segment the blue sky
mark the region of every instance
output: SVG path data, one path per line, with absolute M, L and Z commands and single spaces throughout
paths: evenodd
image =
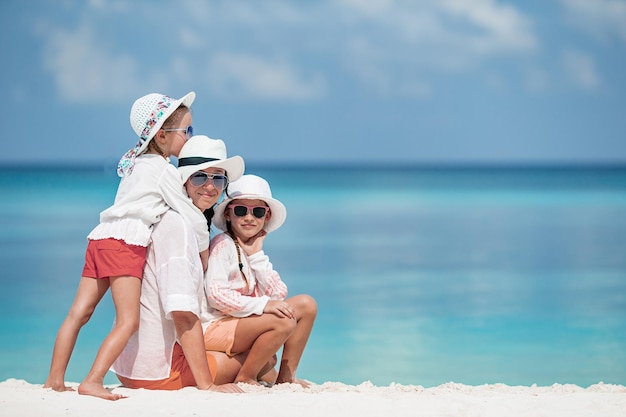
M 193 107 L 195 132 L 225 140 L 230 154 L 241 154 L 248 162 L 281 163 L 626 163 L 626 0 L 537 0 L 519 1 L 476 0 L 210 1 L 84 1 L 2 0 L 0 4 L 2 68 L 1 89 L 4 97 L 1 114 L 5 163 L 114 163 L 137 141 L 128 121 L 131 102 L 146 93 L 159 92 L 178 97 L 192 90 L 198 94 Z

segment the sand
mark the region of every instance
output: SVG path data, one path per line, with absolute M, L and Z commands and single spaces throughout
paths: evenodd
M 191 388 L 174 391 L 131 390 L 113 384 L 107 387 L 129 397 L 113 402 L 79 395 L 75 392 L 58 393 L 23 380 L 9 379 L 0 383 L 0 416 L 43 416 L 47 417 L 66 416 L 96 417 L 113 415 L 138 417 L 181 416 L 220 416 L 325 417 L 338 416 L 379 417 L 414 416 L 503 417 L 507 416 L 524 417 L 601 417 L 626 416 L 626 386 L 599 383 L 585 388 L 574 385 L 555 384 L 547 387 L 529 386 L 509 386 L 502 384 L 471 386 L 455 383 L 448 383 L 432 388 L 394 384 L 382 387 L 367 382 L 354 386 L 331 381 L 305 390 L 298 385 L 288 384 L 267 388 L 242 385 L 246 392 L 242 394 L 229 394 L 201 391 Z M 74 388 L 78 383 L 69 383 Z

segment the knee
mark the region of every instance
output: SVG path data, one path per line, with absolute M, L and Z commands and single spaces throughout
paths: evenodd
M 87 323 L 90 319 L 94 311 L 94 308 L 84 308 L 72 307 L 69 312 L 67 318 L 71 322 L 72 322 L 81 327 Z
M 302 316 L 311 317 L 316 317 L 317 311 L 317 303 L 315 299 L 311 296 L 306 294 L 302 294 L 300 301 L 300 307 L 302 312 Z
M 136 332 L 139 328 L 139 317 L 131 317 L 133 318 L 126 317 L 128 318 L 120 319 L 116 318 L 116 327 L 131 335 Z
M 276 330 L 288 337 L 290 335 L 296 330 L 297 322 L 295 319 L 283 318 L 277 318 L 275 325 Z

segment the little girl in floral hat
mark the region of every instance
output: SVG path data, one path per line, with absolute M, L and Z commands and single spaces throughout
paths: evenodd
M 54 347 L 50 372 L 44 386 L 57 391 L 71 390 L 64 383 L 65 373 L 79 332 L 83 325 L 88 322 L 95 308 L 110 286 L 116 312 L 116 319 L 114 327 L 104 341 L 89 372 L 78 388 L 78 393 L 113 400 L 124 398 L 107 390 L 103 385 L 104 376 L 139 325 L 139 301 L 141 282 L 152 226 L 159 221 L 162 214 L 171 208 L 180 213 L 193 226 L 200 250 L 207 254 L 209 239 L 205 218 L 184 193 L 180 175 L 175 167 L 169 163 L 169 155 L 177 156 L 186 140 L 193 135 L 190 107 L 195 98 L 195 93 L 191 92 L 179 99 L 156 93 L 148 94 L 136 100 L 131 108 L 130 117 L 131 126 L 139 138 L 137 144 L 122 157 L 118 166 L 118 174 L 121 178 L 114 204 L 100 213 L 100 223 L 89 233 L 85 264 L 76 296 L 68 314 L 58 332 Z

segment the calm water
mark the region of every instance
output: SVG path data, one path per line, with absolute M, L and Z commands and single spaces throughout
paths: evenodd
M 300 168 L 248 168 L 248 172 L 267 177 L 275 195 L 289 208 L 286 224 L 267 239 L 266 250 L 293 294 L 309 293 L 319 301 L 319 315 L 298 375 L 316 382 L 333 381 L 355 384 L 368 380 L 379 386 L 397 383 L 432 386 L 451 381 L 474 385 L 499 382 L 514 385 L 570 383 L 586 386 L 599 382 L 626 384 L 626 168 L 524 169 Z M 41 384 L 45 381 L 55 334 L 72 301 L 82 268 L 87 233 L 97 224 L 99 212 L 112 203 L 118 180 L 112 170 L 0 168 L 0 284 L 0 380 L 14 377 Z M 114 312 L 108 295 L 81 333 L 66 379 L 79 382 L 89 369 L 98 346 L 110 329 Z M 117 383 L 116 377 L 108 375 L 106 383 Z

